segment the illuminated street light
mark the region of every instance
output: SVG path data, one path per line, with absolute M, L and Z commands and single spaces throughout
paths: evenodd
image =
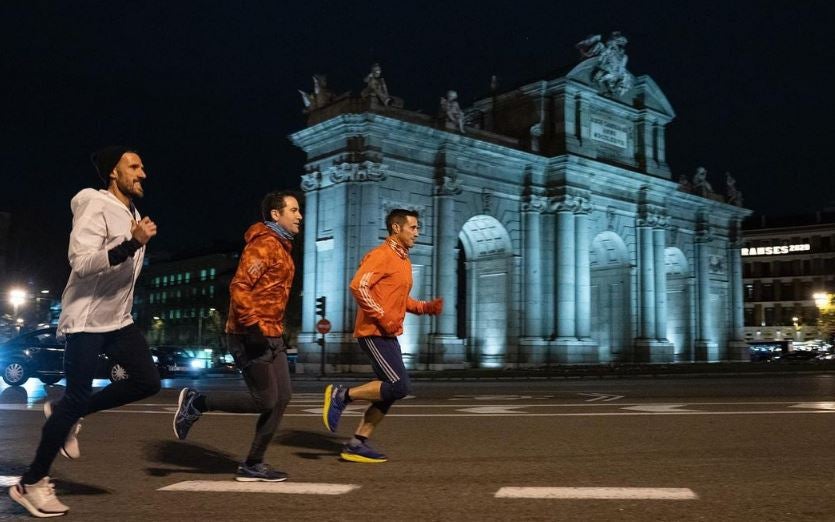
M 813 298 L 816 305 L 819 309 L 827 306 L 830 302 L 830 294 L 823 292 L 818 292 L 813 294 Z
M 15 288 L 9 291 L 9 301 L 13 308 L 13 315 L 15 319 L 18 319 L 18 310 L 20 305 L 24 304 L 26 297 L 26 293 L 24 290 Z M 20 329 L 20 325 L 18 324 L 17 328 Z
M 19 289 L 13 289 L 9 291 L 9 301 L 13 306 L 17 307 L 25 302 L 26 296 L 26 291 Z

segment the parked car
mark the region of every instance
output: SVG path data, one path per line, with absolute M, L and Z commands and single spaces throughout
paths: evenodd
M 786 353 L 784 353 L 774 357 L 774 362 L 798 362 L 815 361 L 818 357 L 820 353 L 816 350 L 797 350 Z
M 21 386 L 31 377 L 36 377 L 46 384 L 53 384 L 63 378 L 63 365 L 64 343 L 56 340 L 56 328 L 50 327 L 27 332 L 0 344 L 0 368 L 2 368 L 2 378 L 8 385 Z
M 32 377 L 37 377 L 45 384 L 49 385 L 57 383 L 64 377 L 64 363 L 65 343 L 57 340 L 55 327 L 46 327 L 22 334 L 0 345 L 0 366 L 3 380 L 9 385 L 16 386 L 22 386 Z M 94 376 L 99 379 L 109 379 L 111 382 L 124 379 L 128 377 L 126 370 L 117 362 L 112 361 L 104 354 L 100 354 Z
M 212 362 L 209 356 L 205 354 L 205 351 L 199 348 L 176 346 L 163 346 L 151 347 L 151 353 L 156 359 L 157 367 L 161 377 L 165 377 L 172 374 L 186 374 L 193 377 L 197 377 L 202 375 L 212 368 Z

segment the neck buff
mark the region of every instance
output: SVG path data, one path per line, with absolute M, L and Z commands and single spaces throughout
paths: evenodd
M 294 240 L 294 235 L 282 227 L 278 223 L 271 221 L 266 221 L 263 223 L 281 237 L 290 241 Z

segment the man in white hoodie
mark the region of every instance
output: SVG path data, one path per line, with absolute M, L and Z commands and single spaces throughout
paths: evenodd
M 58 336 L 67 338 L 64 364 L 66 379 L 65 395 L 57 402 L 43 404 L 47 417 L 35 458 L 18 483 L 10 488 L 9 495 L 36 517 L 50 517 L 64 515 L 70 509 L 58 500 L 48 474 L 53 461 L 59 451 L 68 458 L 78 458 L 80 454 L 77 437 L 81 418 L 95 412 L 116 407 L 154 395 L 160 390 L 160 380 L 145 338 L 133 322 L 131 314 L 134 287 L 142 266 L 146 243 L 157 233 L 156 225 L 147 217 L 141 217 L 132 201 L 143 196 L 142 182 L 146 179 L 144 166 L 137 152 L 121 146 L 111 146 L 94 153 L 92 160 L 107 190 L 83 189 L 72 200 L 73 223 L 68 251 L 71 273 L 62 297 L 62 310 L 58 326 Z M 102 352 L 125 368 L 129 376 L 92 394 L 92 382 L 98 358 Z

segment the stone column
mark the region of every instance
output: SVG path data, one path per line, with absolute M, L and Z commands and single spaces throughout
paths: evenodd
M 712 361 L 718 359 L 715 352 L 716 346 L 712 339 L 712 329 L 709 260 L 709 243 L 712 239 L 709 225 L 703 222 L 699 226 L 695 238 L 695 248 L 697 287 L 697 333 L 695 361 Z
M 524 272 L 523 281 L 524 296 L 521 309 L 524 317 L 522 335 L 527 338 L 543 338 L 545 335 L 543 319 L 543 310 L 542 255 L 542 241 L 541 228 L 542 212 L 546 206 L 543 197 L 531 195 L 522 203 Z
M 666 228 L 667 218 L 661 218 L 657 227 L 653 229 L 653 239 L 655 270 L 655 338 L 660 341 L 667 342 L 667 300 L 666 271 L 665 258 L 666 236 Z
M 458 226 L 455 219 L 455 196 L 461 192 L 460 183 L 456 178 L 454 168 L 446 167 L 445 173 L 436 186 L 434 199 L 435 217 L 434 227 L 435 241 L 433 252 L 434 262 L 433 297 L 438 296 L 444 299 L 443 311 L 434 321 L 434 332 L 430 334 L 430 344 L 428 352 L 422 354 L 423 362 L 430 368 L 437 369 L 462 365 L 466 357 L 463 340 L 457 337 L 457 256 Z
M 641 219 L 638 225 L 639 252 L 640 288 L 640 322 L 639 339 L 650 339 L 655 337 L 655 270 L 652 228 L 645 219 Z
M 457 297 L 457 280 L 456 271 L 457 267 L 455 254 L 457 243 L 457 232 L 454 213 L 454 194 L 447 190 L 438 190 L 435 197 L 436 220 L 435 229 L 436 239 L 434 247 L 434 286 L 435 296 L 443 297 L 445 305 L 442 314 L 436 318 L 435 327 L 435 334 L 456 336 L 456 327 L 457 313 L 455 305 Z
M 635 344 L 635 360 L 647 362 L 672 362 L 675 356 L 673 344 L 666 339 L 667 317 L 666 302 L 666 279 L 665 256 L 667 215 L 664 207 L 645 203 L 640 210 L 640 217 L 638 221 L 640 285 L 640 306 L 641 316 L 639 337 Z
M 742 245 L 741 228 L 741 220 L 734 220 L 731 227 L 731 235 L 728 247 L 728 263 L 730 270 L 728 283 L 730 288 L 731 298 L 731 328 L 729 345 L 726 356 L 727 360 L 748 360 L 748 345 L 745 341 L 743 271 L 740 249 Z M 795 290 L 795 300 L 799 293 Z
M 568 196 L 555 203 L 557 230 L 556 256 L 557 264 L 556 297 L 557 337 L 576 339 L 575 304 L 575 238 L 574 199 Z
M 315 314 L 316 281 L 317 269 L 317 243 L 319 190 L 322 175 L 318 172 L 302 175 L 301 189 L 305 192 L 303 224 L 304 234 L 304 259 L 307 268 L 304 272 L 303 279 L 302 314 L 301 337 L 305 337 L 304 341 L 300 338 L 299 342 L 313 342 L 315 335 L 315 324 L 318 319 Z
M 581 340 L 590 340 L 591 304 L 590 259 L 590 251 L 588 221 L 588 215 L 592 208 L 588 198 L 579 198 L 575 218 L 575 292 L 576 314 L 576 336 Z

